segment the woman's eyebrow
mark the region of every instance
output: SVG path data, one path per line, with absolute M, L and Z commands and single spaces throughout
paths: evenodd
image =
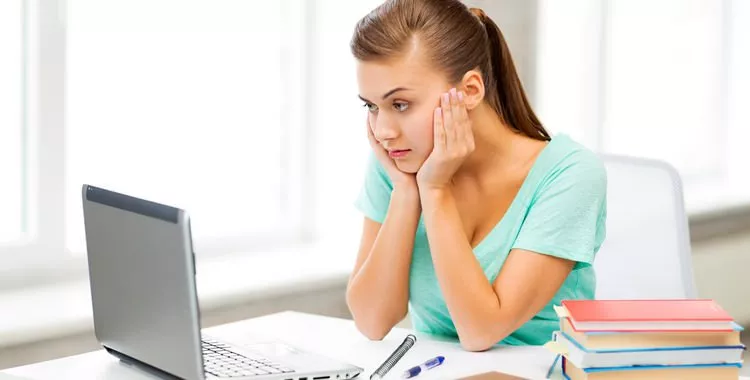
M 383 101 L 384 100 L 393 94 L 397 92 L 406 90 L 410 90 L 409 88 L 401 87 L 397 87 L 385 93 L 382 97 Z M 357 96 L 363 101 L 366 102 L 371 103 L 370 101 L 364 98 L 360 95 Z

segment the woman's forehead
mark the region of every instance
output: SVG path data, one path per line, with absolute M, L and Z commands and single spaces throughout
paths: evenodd
M 360 90 L 363 97 L 371 96 L 370 100 L 375 101 L 374 97 L 380 98 L 380 96 L 393 88 L 402 87 L 419 90 L 434 86 L 436 82 L 442 79 L 439 74 L 429 65 L 425 64 L 424 60 L 420 57 L 410 56 L 403 57 L 386 61 L 357 61 L 357 73 Z

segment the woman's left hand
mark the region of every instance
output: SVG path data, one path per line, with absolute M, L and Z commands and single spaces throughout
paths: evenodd
M 420 190 L 429 189 L 442 189 L 450 185 L 452 177 L 462 164 L 468 155 L 474 151 L 475 147 L 472 128 L 464 100 L 464 96 L 462 92 L 457 93 L 455 88 L 441 96 L 441 105 L 434 111 L 434 146 L 432 152 L 417 173 L 417 183 Z

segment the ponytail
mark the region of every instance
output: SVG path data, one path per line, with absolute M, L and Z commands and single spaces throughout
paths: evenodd
M 488 37 L 491 73 L 484 73 L 487 87 L 487 100 L 504 122 L 513 129 L 535 139 L 549 141 L 551 137 L 538 119 L 530 105 L 518 75 L 508 47 L 500 29 L 486 14 L 481 8 L 470 8 L 471 12 L 481 21 Z

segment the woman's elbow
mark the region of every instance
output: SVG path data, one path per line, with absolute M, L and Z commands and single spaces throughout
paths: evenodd
M 497 344 L 499 340 L 495 338 L 496 335 L 488 331 L 475 331 L 477 332 L 459 334 L 459 339 L 461 347 L 465 350 L 471 352 L 480 352 L 489 350 Z
M 381 340 L 389 333 L 393 326 L 389 326 L 389 324 L 384 322 L 371 319 L 369 321 L 365 321 L 361 318 L 355 318 L 354 321 L 357 328 L 362 334 L 370 340 L 377 341 Z
M 495 344 L 485 339 L 460 339 L 460 343 L 462 348 L 466 351 L 473 352 L 481 352 L 486 351 L 493 347 Z
M 371 340 L 382 340 L 390 331 L 395 325 L 405 318 L 407 311 L 406 307 L 402 308 L 374 307 L 371 305 L 365 305 L 357 301 L 356 297 L 352 297 L 349 292 L 347 295 L 347 305 L 352 316 L 356 327 L 366 337 Z
M 360 332 L 370 340 L 382 340 L 392 329 L 399 322 L 405 317 L 405 313 L 398 313 L 390 315 L 376 312 L 372 310 L 365 315 L 362 314 L 352 313 L 355 325 Z M 397 314 L 401 317 L 398 318 L 393 317 Z

